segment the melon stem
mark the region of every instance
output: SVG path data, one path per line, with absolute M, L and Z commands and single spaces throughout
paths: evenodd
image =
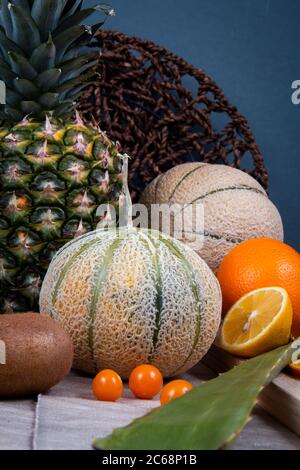
M 132 211 L 132 202 L 128 185 L 128 162 L 130 157 L 126 154 L 121 156 L 123 161 L 122 172 L 122 177 L 123 181 L 122 186 L 122 192 L 119 199 L 119 209 L 120 213 L 119 222 L 119 226 L 122 227 L 133 228 Z

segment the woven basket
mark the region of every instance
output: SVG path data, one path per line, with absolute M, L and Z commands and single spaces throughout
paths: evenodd
M 132 158 L 130 163 L 129 182 L 133 200 L 137 200 L 143 188 L 159 174 L 178 164 L 190 161 L 202 161 L 212 163 L 221 163 L 244 170 L 258 180 L 266 190 L 268 186 L 268 174 L 260 151 L 256 143 L 247 121 L 238 111 L 236 107 L 230 104 L 217 84 L 201 70 L 190 65 L 181 58 L 150 42 L 116 32 L 104 31 L 97 35 L 102 51 L 102 59 L 96 69 L 92 82 L 81 97 L 78 107 L 88 119 L 94 118 L 109 135 L 120 142 L 123 151 L 128 153 Z

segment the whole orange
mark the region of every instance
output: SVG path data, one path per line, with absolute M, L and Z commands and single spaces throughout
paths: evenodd
M 256 239 L 251 239 L 241 243 L 225 256 L 218 271 L 217 276 L 221 286 L 223 297 L 223 312 L 226 313 L 231 306 L 244 295 L 255 289 L 266 287 L 281 287 L 286 289 L 291 299 L 294 313 L 292 331 L 294 337 L 300 337 L 300 254 L 290 246 L 280 241 L 267 238 L 258 238 Z

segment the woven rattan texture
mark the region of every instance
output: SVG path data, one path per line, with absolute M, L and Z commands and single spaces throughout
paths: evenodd
M 79 107 L 87 119 L 95 118 L 113 139 L 120 141 L 123 150 L 131 156 L 129 179 L 132 196 L 135 201 L 145 186 L 159 174 L 178 164 L 190 161 L 202 161 L 212 163 L 222 163 L 248 172 L 253 176 L 267 189 L 268 185 L 268 175 L 262 156 L 246 119 L 230 104 L 217 84 L 205 74 L 203 70 L 193 67 L 184 60 L 151 42 L 122 34 L 118 32 L 104 31 L 97 36 L 102 50 L 102 59 L 96 69 L 90 85 L 80 98 Z

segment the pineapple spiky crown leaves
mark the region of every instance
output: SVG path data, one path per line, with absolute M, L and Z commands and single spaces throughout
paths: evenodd
M 22 120 L 28 114 L 38 119 L 43 118 L 47 114 L 53 114 L 56 118 L 65 117 L 72 113 L 75 101 L 81 91 L 87 84 L 92 73 L 91 68 L 97 63 L 99 52 L 94 36 L 105 21 L 105 15 L 113 15 L 113 10 L 107 5 L 99 4 L 93 7 L 82 9 L 83 0 L 7 0 L 0 0 L 0 79 L 6 83 L 6 105 L 4 111 L 1 111 L 0 118 L 15 122 Z M 104 13 L 104 20 L 87 27 L 84 22 L 96 11 Z

